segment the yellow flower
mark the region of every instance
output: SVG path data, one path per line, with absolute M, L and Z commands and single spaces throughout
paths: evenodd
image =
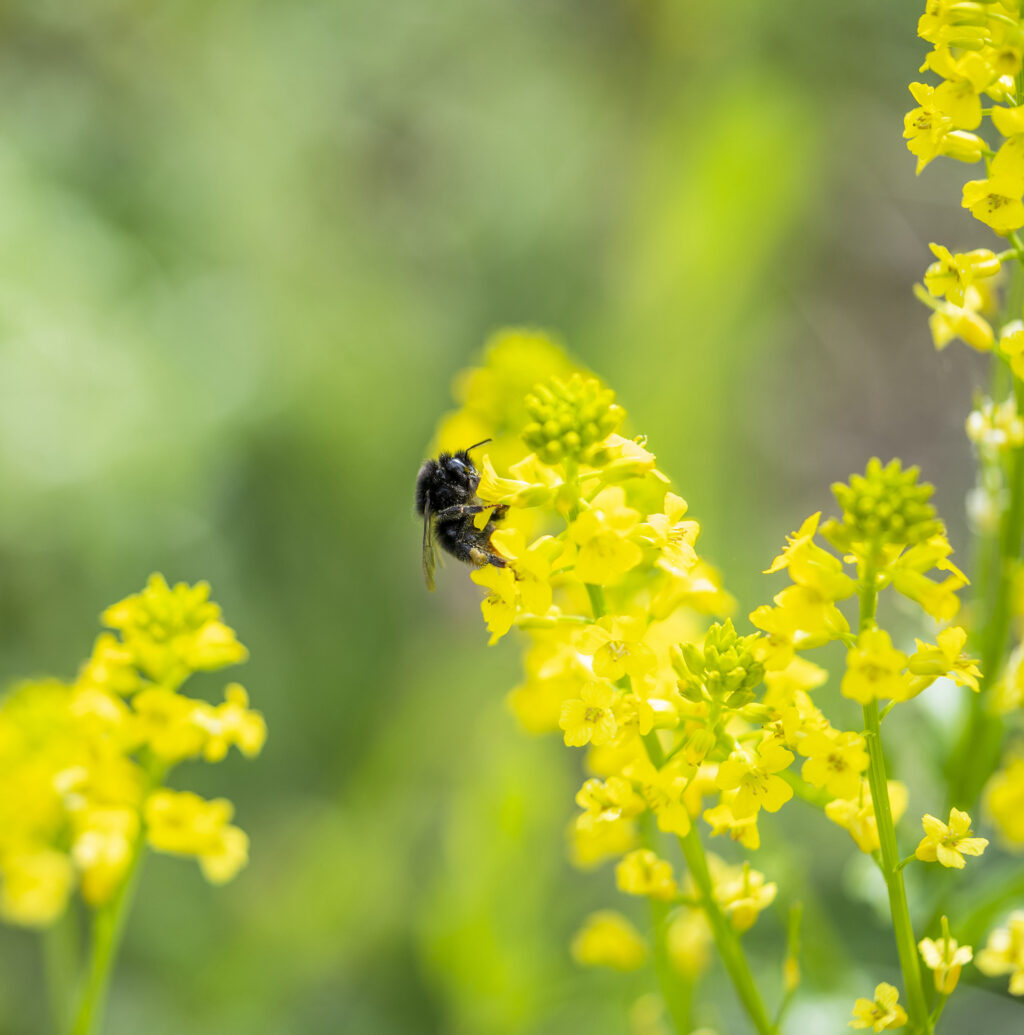
M 947 918 L 942 916 L 942 936 L 938 941 L 928 938 L 922 939 L 917 945 L 926 966 L 933 971 L 935 989 L 939 994 L 947 996 L 953 992 L 958 982 L 963 965 L 971 961 L 973 953 L 971 946 L 959 946 L 957 941 L 951 937 Z
M 753 816 L 763 807 L 770 812 L 775 812 L 793 796 L 792 788 L 780 777 L 774 774 L 787 768 L 794 759 L 794 755 L 772 738 L 768 738 L 758 746 L 753 756 L 744 751 L 734 751 L 727 760 L 720 764 L 715 786 L 727 790 L 737 790 L 737 795 L 730 805 L 737 820 Z
M 932 306 L 934 310 L 929 319 L 929 327 L 935 347 L 940 350 L 958 337 L 976 351 L 985 352 L 991 350 L 995 340 L 992 327 L 973 305 L 956 306 L 951 303 L 936 303 Z M 976 293 L 973 287 L 967 291 L 968 303 L 972 302 Z
M 962 652 L 967 640 L 966 630 L 957 626 L 951 626 L 938 634 L 936 645 L 931 645 L 915 638 L 916 652 L 908 658 L 907 667 L 913 675 L 922 677 L 921 683 L 913 688 L 914 692 L 919 692 L 940 676 L 948 676 L 958 685 L 967 687 L 976 693 L 980 691 L 979 682 L 981 674 L 977 661 Z
M 618 912 L 607 910 L 592 913 L 573 939 L 571 947 L 573 958 L 583 966 L 601 966 L 620 971 L 636 970 L 643 965 L 647 956 L 647 943 L 630 921 Z
M 992 276 L 1000 271 L 1001 262 L 990 249 L 977 249 L 970 252 L 953 254 L 945 247 L 931 242 L 930 248 L 937 260 L 928 267 L 924 277 L 925 286 L 934 296 L 945 296 L 949 302 L 957 306 L 964 306 L 966 289 L 977 279 Z
M 718 806 L 704 810 L 703 817 L 711 828 L 711 836 L 718 836 L 727 832 L 731 838 L 751 850 L 760 848 L 760 838 L 757 822 L 757 814 L 740 819 L 735 816 L 730 803 L 735 799 L 735 792 L 730 792 L 727 797 L 724 793 Z
M 749 615 L 751 623 L 768 634 L 765 639 L 756 644 L 759 659 L 770 670 L 784 669 L 793 661 L 793 651 L 815 648 L 849 633 L 849 623 L 834 603 L 808 587 L 792 585 L 773 597 L 775 608 L 764 604 Z
M 932 101 L 937 109 L 947 115 L 958 129 L 974 130 L 981 123 L 982 113 L 980 93 L 986 89 L 997 76 L 990 64 L 977 51 L 970 51 L 955 60 L 947 48 L 938 48 L 929 55 L 927 65 L 945 79 L 934 91 Z
M 741 866 L 724 868 L 714 875 L 714 894 L 736 931 L 743 933 L 753 926 L 761 912 L 773 902 L 777 893 L 777 886 L 774 882 L 766 883 L 764 875 L 745 862 Z
M 248 708 L 249 700 L 247 692 L 239 683 L 232 683 L 225 689 L 225 702 L 215 707 L 207 706 L 197 711 L 192 720 L 207 735 L 202 754 L 207 762 L 218 762 L 225 757 L 230 746 L 235 745 L 246 757 L 254 757 L 259 754 L 266 740 L 267 729 L 265 720 L 261 713 Z
M 582 690 L 579 698 L 566 701 L 562 707 L 559 725 L 563 732 L 566 745 L 579 747 L 591 743 L 598 745 L 605 744 L 616 735 L 617 725 L 612 709 L 615 691 L 609 683 L 595 681 L 586 685 Z
M 569 534 L 579 547 L 575 568 L 575 575 L 585 583 L 604 586 L 617 582 L 629 571 L 641 562 L 643 553 L 639 545 L 628 537 L 638 523 L 640 514 L 625 504 L 625 491 L 619 486 L 611 486 L 601 491 L 588 508 L 583 511 L 572 524 Z
M 138 672 L 134 665 L 132 652 L 111 633 L 104 632 L 96 639 L 91 656 L 82 666 L 76 682 L 80 686 L 100 689 L 128 697 L 143 685 Z
M 695 979 L 705 972 L 710 964 L 713 937 L 703 910 L 683 908 L 674 912 L 669 921 L 666 933 L 666 945 L 670 961 L 674 969 L 683 976 Z
M 647 537 L 659 549 L 658 566 L 674 575 L 685 576 L 691 572 L 698 560 L 695 545 L 700 528 L 695 520 L 682 520 L 688 509 L 686 500 L 668 491 L 664 498 L 664 513 L 648 514 L 645 529 Z
M 857 794 L 861 779 L 860 774 L 869 767 L 869 758 L 863 736 L 857 733 L 831 731 L 810 731 L 800 743 L 798 749 L 801 754 L 808 756 L 801 770 L 801 776 L 815 787 L 823 788 L 835 798 L 852 798 Z
M 1002 353 L 1007 356 L 1014 374 L 1019 378 L 1024 378 L 1024 322 L 1016 319 L 1002 328 L 999 341 L 999 348 Z
M 225 799 L 205 800 L 193 793 L 157 790 L 146 799 L 144 811 L 147 841 L 154 850 L 175 854 L 196 856 L 205 877 L 212 883 L 224 883 L 231 880 L 248 859 L 248 836 L 229 822 L 233 815 L 233 805 Z
M 964 855 L 980 856 L 988 844 L 987 839 L 972 837 L 970 815 L 953 807 L 950 811 L 948 825 L 927 813 L 922 819 L 922 825 L 926 835 L 920 842 L 914 852 L 917 859 L 927 862 L 938 861 L 943 867 L 962 869 L 965 865 Z
M 868 855 L 879 850 L 880 845 L 870 788 L 867 780 L 862 780 L 859 795 L 849 799 L 836 799 L 826 804 L 825 811 L 828 818 L 848 831 L 861 851 Z M 906 786 L 901 782 L 889 780 L 887 784 L 887 790 L 893 822 L 897 822 L 906 809 L 908 797 Z
M 622 859 L 616 868 L 616 882 L 619 889 L 628 894 L 645 895 L 662 900 L 673 900 L 677 894 L 677 886 L 670 863 L 658 857 L 652 850 L 640 849 L 631 852 Z
M 245 660 L 248 651 L 237 641 L 234 632 L 220 620 L 221 609 L 208 599 L 210 587 L 203 581 L 191 587 L 181 582 L 170 588 L 162 575 L 153 574 L 143 591 L 128 597 L 107 609 L 101 617 L 105 625 L 121 631 L 125 647 L 132 652 L 135 665 L 149 677 L 175 689 L 191 672 L 216 669 Z
M 613 776 L 604 781 L 595 778 L 587 779 L 576 796 L 576 803 L 584 812 L 577 820 L 577 825 L 588 825 L 633 817 L 644 811 L 645 807 L 644 801 L 634 790 L 630 782 L 620 777 Z
M 876 986 L 873 1000 L 862 998 L 857 999 L 853 1009 L 853 1020 L 849 1021 L 849 1026 L 856 1029 L 865 1029 L 870 1028 L 875 1032 L 902 1027 L 908 1023 L 908 1015 L 898 1003 L 899 992 L 895 987 L 883 982 Z
M 970 181 L 964 184 L 962 207 L 970 209 L 975 218 L 989 226 L 997 233 L 1005 235 L 1024 225 L 1024 205 L 1021 200 L 1024 195 L 1024 182 L 1008 176 L 995 175 L 987 179 Z
M 487 628 L 491 634 L 489 644 L 494 644 L 509 631 L 516 617 L 518 596 L 515 575 L 511 567 L 499 568 L 492 565 L 487 565 L 473 571 L 470 576 L 472 581 L 490 590 L 489 594 L 481 601 L 481 609 Z
M 1009 992 L 1014 996 L 1024 995 L 1024 911 L 1015 911 L 1009 917 L 1006 927 L 992 931 L 985 948 L 979 952 L 975 962 L 977 967 L 984 975 L 992 977 L 1010 974 Z
M 94 807 L 85 809 L 74 816 L 75 832 L 71 852 L 75 865 L 82 875 L 82 896 L 89 905 L 96 905 L 108 902 L 119 886 L 132 859 L 139 833 L 140 821 L 136 808 L 114 807 Z
M 893 648 L 889 634 L 881 629 L 869 629 L 861 632 L 856 646 L 847 653 L 847 667 L 840 688 L 843 695 L 865 705 L 873 700 L 884 698 L 903 699 L 906 689 L 906 680 L 902 674 L 907 662 L 907 655 Z
M 856 581 L 844 573 L 841 561 L 835 556 L 813 542 L 821 516 L 820 511 L 809 517 L 797 531 L 787 537 L 788 545 L 764 573 L 769 574 L 788 568 L 789 574 L 794 583 L 804 586 L 817 593 L 823 599 L 833 601 L 847 598 L 856 592 Z
M 918 603 L 927 614 L 939 621 L 948 622 L 954 617 L 959 609 L 958 591 L 968 584 L 968 579 L 948 558 L 953 550 L 944 534 L 939 533 L 912 547 L 896 558 L 888 567 L 888 576 L 894 589 Z M 939 583 L 933 581 L 925 575 L 933 568 L 948 572 L 949 576 Z
M 1024 844 L 1024 756 L 1018 756 L 1005 760 L 1000 769 L 990 779 L 985 792 L 985 807 L 1003 839 L 1014 847 Z
M 0 918 L 27 927 L 44 927 L 53 923 L 64 911 L 73 881 L 73 869 L 66 854 L 47 848 L 38 848 L 4 858 L 0 873 L 3 879 L 0 883 Z
M 205 704 L 161 687 L 151 687 L 136 694 L 132 702 L 135 715 L 134 726 L 136 735 L 141 742 L 147 745 L 156 757 L 168 762 L 176 762 L 199 755 L 207 738 L 200 724 L 194 720 Z
M 647 631 L 647 622 L 643 617 L 607 616 L 583 629 L 576 637 L 576 644 L 581 654 L 593 656 L 593 671 L 596 676 L 615 682 L 625 675 L 639 681 L 656 670 L 658 661 L 653 649 L 642 641 Z

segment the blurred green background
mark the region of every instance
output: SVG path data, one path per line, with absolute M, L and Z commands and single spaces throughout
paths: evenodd
M 827 486 L 877 453 L 923 464 L 958 549 L 966 549 L 962 501 L 972 475 L 962 425 L 983 366 L 958 346 L 936 356 L 909 286 L 927 264 L 929 239 L 964 248 L 991 243 L 957 204 L 964 170 L 935 165 L 917 180 L 899 133 L 925 45 L 914 38 L 919 4 L 690 3 L 685 0 L 389 0 L 191 0 L 155 6 L 118 0 L 12 0 L 0 12 L 0 677 L 73 672 L 92 644 L 99 612 L 161 570 L 172 580 L 207 578 L 253 658 L 239 674 L 271 728 L 262 758 L 183 768 L 180 785 L 231 797 L 253 842 L 251 867 L 224 890 L 207 887 L 193 863 L 150 857 L 109 1004 L 109 1034 L 626 1033 L 630 1005 L 654 978 L 578 971 L 566 945 L 588 910 L 622 902 L 607 869 L 580 877 L 564 862 L 563 837 L 579 775 L 579 754 L 521 735 L 502 701 L 519 668 L 513 643 L 487 651 L 474 587 L 450 564 L 434 597 L 424 590 L 411 488 L 454 375 L 500 325 L 548 327 L 609 382 L 703 524 L 703 553 L 721 566 L 744 614 L 779 588 L 759 574 L 804 515 L 829 503 Z M 747 937 L 774 1003 L 784 908 L 798 887 L 807 905 L 807 983 L 793 1032 L 844 1024 L 851 997 L 897 975 L 890 937 L 865 907 L 864 873 L 845 834 L 794 804 L 766 833 L 761 867 L 780 883 L 780 908 Z M 33 1035 L 47 1030 L 40 953 L 32 934 L 0 928 L 0 1032 Z M 705 1020 L 724 1032 L 743 1031 L 716 972 Z M 1005 1001 L 968 990 L 962 1000 L 997 1031 Z

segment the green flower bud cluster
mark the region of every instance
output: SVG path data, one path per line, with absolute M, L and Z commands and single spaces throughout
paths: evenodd
M 740 708 L 754 699 L 754 691 L 764 678 L 764 667 L 754 656 L 754 645 L 760 634 L 738 636 L 731 621 L 727 619 L 724 623 L 716 623 L 708 629 L 702 649 L 686 642 L 672 651 L 673 666 L 680 678 L 678 685 L 681 694 L 691 701 L 714 700 L 721 701 L 729 708 Z
M 932 504 L 928 502 L 934 491 L 933 485 L 917 482 L 921 470 L 915 466 L 903 470 L 900 460 L 895 459 L 883 467 L 877 456 L 869 461 L 864 475 L 852 475 L 849 484 L 835 483 L 832 490 L 843 512 L 842 523 L 832 521 L 823 526 L 822 532 L 837 549 L 848 550 L 855 543 L 869 543 L 877 547 L 888 545 L 904 546 L 917 544 L 942 531 L 943 527 Z
M 544 463 L 554 464 L 564 460 L 600 464 L 602 442 L 619 427 L 624 417 L 624 410 L 614 403 L 615 394 L 596 379 L 575 374 L 565 382 L 555 377 L 538 385 L 526 396 L 525 403 L 530 422 L 523 430 L 522 438 Z

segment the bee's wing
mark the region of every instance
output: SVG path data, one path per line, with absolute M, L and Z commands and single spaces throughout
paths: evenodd
M 428 590 L 433 591 L 435 587 L 434 573 L 436 568 L 436 551 L 434 539 L 434 522 L 430 510 L 429 501 L 425 505 L 422 556 L 423 569 Z

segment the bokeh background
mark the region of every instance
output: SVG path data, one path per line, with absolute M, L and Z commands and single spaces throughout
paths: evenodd
M 579 774 L 577 752 L 520 734 L 503 701 L 518 672 L 513 643 L 487 650 L 474 586 L 449 564 L 433 597 L 423 587 L 412 485 L 436 420 L 450 405 L 450 382 L 496 328 L 516 323 L 549 328 L 612 386 L 703 524 L 703 553 L 719 565 L 744 614 L 778 589 L 760 574 L 789 530 L 829 500 L 827 486 L 876 454 L 922 464 L 958 549 L 967 550 L 962 501 L 973 476 L 962 424 L 984 365 L 958 345 L 936 355 L 910 285 L 927 264 L 929 239 L 963 249 L 991 243 L 957 204 L 964 170 L 936 165 L 919 178 L 899 135 L 925 45 L 914 37 L 920 3 L 864 0 L 856 4 L 595 0 L 188 0 L 159 6 L 118 0 L 10 0 L 0 11 L 0 677 L 72 673 L 91 645 L 99 612 L 161 570 L 172 580 L 207 578 L 253 658 L 240 674 L 271 733 L 262 758 L 182 771 L 182 784 L 231 797 L 253 842 L 251 867 L 224 890 L 207 887 L 193 863 L 149 857 L 109 1007 L 109 1035 L 218 1035 L 626 1033 L 631 1005 L 654 979 L 578 971 L 566 946 L 585 913 L 617 900 L 608 870 L 580 877 L 567 866 L 562 840 Z M 786 903 L 798 887 L 807 907 L 806 992 L 793 1031 L 840 1029 L 853 996 L 896 974 L 893 950 L 851 842 L 797 805 L 766 831 L 762 868 L 781 884 L 780 907 L 746 938 L 772 990 Z M 0 1032 L 33 1035 L 47 1031 L 41 957 L 33 935 L 0 928 Z M 1018 1031 L 1013 1003 L 969 989 L 963 1001 L 994 1030 Z M 725 1032 L 743 1031 L 717 975 L 705 1019 Z

